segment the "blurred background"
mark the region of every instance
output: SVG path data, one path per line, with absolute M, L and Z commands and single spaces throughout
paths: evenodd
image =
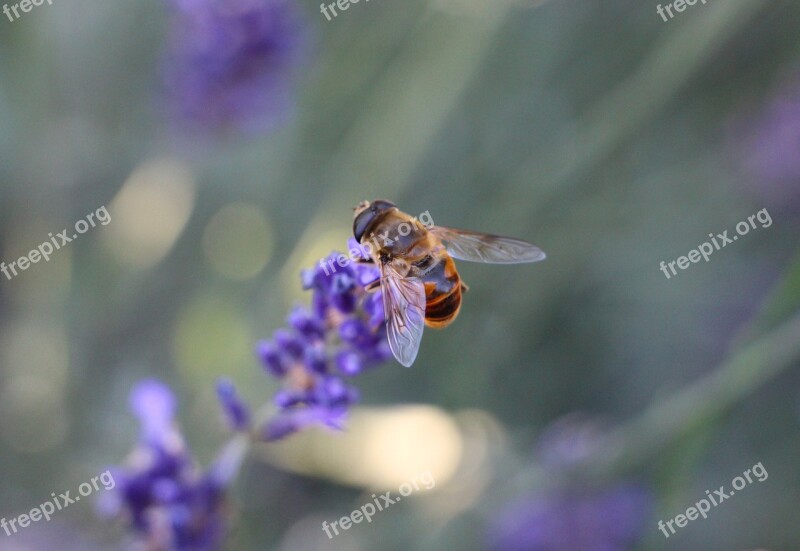
M 112 217 L 11 280 L 0 277 L 0 517 L 11 518 L 121 462 L 134 446 L 138 430 L 127 404 L 129 390 L 142 378 L 156 377 L 172 386 L 180 401 L 180 428 L 200 463 L 209 464 L 228 435 L 213 394 L 216 377 L 228 376 L 253 406 L 269 401 L 280 384 L 264 374 L 253 353 L 254 344 L 281 326 L 292 305 L 309 301 L 298 275 L 333 250 L 345 250 L 355 204 L 364 199 L 387 198 L 412 215 L 428 210 L 436 224 L 522 237 L 549 253 L 541 265 L 497 266 L 458 264 L 469 289 L 458 321 L 444 331 L 428 331 L 413 369 L 390 362 L 353 380 L 363 397 L 342 435 L 315 430 L 253 449 L 230 493 L 225 550 L 439 550 L 573 551 L 655 549 L 799 549 L 800 377 L 796 350 L 757 349 L 718 388 L 732 389 L 723 399 L 700 384 L 755 340 L 779 332 L 796 311 L 800 271 L 795 263 L 800 212 L 800 6 L 791 1 L 728 0 L 691 7 L 665 23 L 652 2 L 417 0 L 360 2 L 328 21 L 315 2 L 264 0 L 193 1 L 57 0 L 0 23 L 0 259 L 8 264 L 104 205 Z M 104 523 L 87 499 L 0 542 L 2 550 L 119 549 L 129 537 L 124 522 Z M 668 539 L 656 528 L 760 461 L 770 475 Z M 330 540 L 320 528 L 426 471 L 436 485 Z M 668 281 L 659 268 L 765 207 L 773 220 Z M 583 460 L 594 474 L 557 484 L 553 475 Z M 627 452 L 599 467 L 590 457 L 598 450 Z M 671 398 L 688 387 L 700 390 L 677 402 Z

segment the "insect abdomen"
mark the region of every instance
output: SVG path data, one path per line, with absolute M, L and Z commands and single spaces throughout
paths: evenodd
M 426 312 L 425 323 L 430 327 L 437 328 L 441 328 L 446 326 L 453 322 L 458 314 L 461 304 L 461 290 L 459 285 L 445 295 L 440 295 L 433 300 L 428 299 L 426 306 Z
M 429 270 L 423 277 L 426 295 L 426 301 L 425 324 L 431 327 L 438 328 L 445 327 L 454 321 L 460 309 L 461 303 L 461 283 L 453 261 L 449 256 L 444 258 Z

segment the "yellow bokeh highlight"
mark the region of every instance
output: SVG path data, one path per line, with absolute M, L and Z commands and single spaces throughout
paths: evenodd
M 43 377 L 26 375 L 13 377 L 4 386 L 0 398 L 0 434 L 9 445 L 18 452 L 34 454 L 45 452 L 62 444 L 66 439 L 69 428 L 69 419 L 64 401 L 63 390 L 51 381 Z
M 195 204 L 195 185 L 191 172 L 184 164 L 173 160 L 163 159 L 146 163 L 134 171 L 108 206 L 112 221 L 103 231 L 105 245 L 120 262 L 132 268 L 146 269 L 155 265 L 167 255 L 187 225 Z
M 314 430 L 302 433 L 264 450 L 267 458 L 289 470 L 304 474 L 322 476 L 344 484 L 376 490 L 397 489 L 399 485 L 419 477 L 423 473 L 431 473 L 438 488 L 446 484 L 453 476 L 461 460 L 464 444 L 455 420 L 443 410 L 428 405 L 407 405 L 390 408 L 356 407 L 347 421 L 347 431 L 334 433 L 322 430 Z
M 37 306 L 48 308 L 52 307 L 53 301 L 61 301 L 70 287 L 72 276 L 72 252 L 69 244 L 53 251 L 48 260 L 42 258 L 36 263 L 30 263 L 25 271 L 16 267 L 17 276 L 13 276 L 13 272 L 7 268 L 13 279 L 9 280 L 1 273 L 0 280 L 12 290 L 9 294 L 9 299 L 15 304 L 24 304 L 26 308 Z M 8 234 L 5 239 L 3 263 L 17 262 L 20 257 L 27 256 L 45 242 L 52 244 L 50 236 L 62 231 L 63 227 L 59 227 L 50 220 L 37 218 L 16 220 L 10 226 Z M 60 238 L 55 239 L 60 245 Z
M 216 378 L 222 374 L 230 374 L 234 366 L 252 365 L 252 349 L 254 340 L 240 310 L 221 297 L 209 296 L 202 296 L 193 300 L 180 314 L 176 324 L 173 340 L 173 350 L 179 368 L 185 379 L 200 388 L 213 385 Z
M 274 246 L 274 235 L 266 217 L 261 209 L 245 203 L 234 203 L 221 208 L 211 219 L 204 230 L 203 247 L 205 258 L 215 271 L 224 277 L 234 280 L 246 280 L 254 277 L 262 271 L 271 257 Z

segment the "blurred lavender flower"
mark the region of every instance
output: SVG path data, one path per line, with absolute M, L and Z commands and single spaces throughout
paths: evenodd
M 241 458 L 241 453 L 231 453 L 232 447 L 225 448 L 217 461 L 206 472 L 202 472 L 194 460 L 175 424 L 174 418 L 177 407 L 176 398 L 168 387 L 156 380 L 147 380 L 138 384 L 131 393 L 130 404 L 141 425 L 140 441 L 124 467 L 112 469 L 116 483 L 115 491 L 105 493 L 100 504 L 100 512 L 109 517 L 123 517 L 129 521 L 136 533 L 136 545 L 149 551 L 212 551 L 219 548 L 225 531 L 224 512 L 225 491 L 236 472 Z
M 796 152 L 800 151 L 800 75 L 780 87 L 759 114 L 747 123 L 737 125 L 736 158 L 742 160 L 745 169 L 753 179 L 749 191 L 775 209 L 796 210 L 800 209 L 800 155 Z
M 644 486 L 624 481 L 600 487 L 588 487 L 576 482 L 576 478 L 566 475 L 566 485 L 546 489 L 534 494 L 525 496 L 503 507 L 492 519 L 487 533 L 487 549 L 503 551 L 631 551 L 639 542 L 652 505 L 652 497 Z M 577 416 L 570 416 L 555 423 L 545 431 L 537 448 L 537 454 L 540 464 L 555 474 L 569 473 L 579 464 L 589 459 L 602 441 L 602 431 L 597 424 Z
M 174 11 L 165 69 L 167 89 L 173 111 L 180 121 L 201 130 L 223 130 L 234 129 L 247 132 L 269 130 L 285 117 L 292 104 L 294 74 L 306 51 L 307 31 L 298 9 L 298 4 L 292 0 L 167 0 Z
M 226 416 L 230 428 L 236 431 L 246 431 L 250 428 L 251 414 L 248 406 L 242 400 L 234 384 L 230 380 L 222 378 L 218 381 L 216 387 L 217 395 L 224 413 Z
M 60 551 L 108 551 L 109 547 L 100 545 L 88 539 L 73 526 L 53 520 L 48 523 L 36 523 L 23 530 L 13 534 L 13 538 L 8 538 L 4 533 L 3 551 L 35 551 L 56 549 Z
M 641 537 L 651 498 L 642 487 L 631 485 L 621 485 L 610 489 L 581 492 L 561 492 L 523 498 L 509 505 L 500 512 L 490 529 L 488 548 L 492 550 L 513 551 L 631 551 Z
M 540 464 L 544 467 L 559 471 L 572 469 L 589 460 L 606 439 L 605 430 L 601 423 L 581 413 L 573 413 L 556 420 L 543 430 L 538 439 L 535 454 Z
M 381 291 L 367 292 L 365 287 L 379 279 L 379 269 L 373 264 L 349 262 L 343 267 L 335 261 L 340 255 L 334 252 L 313 269 L 304 271 L 301 276 L 304 289 L 312 291 L 311 308 L 297 307 L 288 316 L 288 327 L 274 332 L 272 340 L 258 343 L 257 352 L 268 373 L 285 381 L 286 387 L 275 396 L 274 402 L 281 410 L 267 425 L 263 436 L 268 440 L 276 440 L 313 425 L 321 425 L 336 429 L 341 429 L 349 407 L 360 398 L 357 390 L 345 382 L 344 377 L 352 377 L 392 357 L 386 337 Z M 349 250 L 360 250 L 358 245 L 352 238 L 349 242 Z

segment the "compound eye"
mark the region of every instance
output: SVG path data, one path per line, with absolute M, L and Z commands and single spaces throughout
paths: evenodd
M 396 205 L 389 201 L 385 200 L 376 200 L 371 203 L 370 209 L 377 213 L 383 211 L 391 209 L 396 208 Z
M 354 219 L 353 230 L 354 238 L 360 243 L 367 228 L 375 217 L 375 212 L 370 208 L 361 213 Z

